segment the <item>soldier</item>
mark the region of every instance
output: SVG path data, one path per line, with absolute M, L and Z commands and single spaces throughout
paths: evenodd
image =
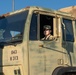
M 53 36 L 51 35 L 52 29 L 51 31 L 51 26 L 49 25 L 45 25 L 43 29 L 44 29 L 44 33 L 45 37 L 41 39 L 44 40 L 53 40 Z

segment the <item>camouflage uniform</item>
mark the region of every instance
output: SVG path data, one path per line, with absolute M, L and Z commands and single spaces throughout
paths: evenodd
M 44 40 L 49 41 L 47 40 L 52 41 L 53 40 L 53 36 L 51 35 L 50 34 L 48 38 L 46 37 L 45 37 L 40 40 Z

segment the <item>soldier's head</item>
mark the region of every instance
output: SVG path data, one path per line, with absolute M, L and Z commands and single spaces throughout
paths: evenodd
M 49 25 L 45 25 L 43 29 L 44 29 L 44 35 L 47 36 L 50 34 L 51 34 L 52 30 L 51 31 L 51 26 Z

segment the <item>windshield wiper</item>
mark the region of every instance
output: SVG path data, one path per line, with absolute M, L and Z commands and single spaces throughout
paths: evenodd
M 3 47 L 5 45 L 9 44 L 9 43 L 10 42 L 0 42 L 0 47 Z M 10 43 L 11 44 L 12 44 L 14 43 Z
M 4 40 L 6 41 L 0 42 L 0 47 L 3 47 L 5 45 L 17 45 L 17 44 L 22 42 L 22 37 L 18 36 L 16 36 L 9 39 Z
M 22 39 L 17 39 L 19 40 L 15 39 L 17 40 L 12 39 L 10 40 L 9 40 L 5 43 L 8 44 L 13 45 L 17 45 L 17 44 L 22 42 Z

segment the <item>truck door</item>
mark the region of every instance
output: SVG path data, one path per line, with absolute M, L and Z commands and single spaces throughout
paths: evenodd
M 55 16 L 53 15 L 49 15 L 45 13 L 46 14 L 40 13 L 33 13 L 31 23 L 30 29 L 29 42 L 29 65 L 30 75 L 52 75 L 52 73 L 56 67 L 63 65 L 62 54 L 63 54 L 62 50 L 61 45 L 60 37 L 58 37 L 57 36 L 58 34 L 58 30 L 57 32 L 58 28 L 58 25 L 56 25 L 57 22 L 55 21 L 57 21 Z M 52 28 L 52 36 L 55 37 L 56 37 L 58 38 L 54 38 L 56 39 L 52 41 L 47 41 L 43 40 L 45 41 L 40 40 L 44 37 L 43 28 L 44 25 L 50 25 Z
M 72 66 L 74 62 L 74 48 L 73 50 L 74 44 L 74 35 L 73 22 L 71 19 L 63 18 L 62 21 L 62 36 L 63 40 L 62 38 L 63 42 L 62 45 L 66 52 L 67 52 L 65 56 L 66 59 L 65 60 L 66 64 L 70 66 Z M 66 57 L 66 55 L 67 55 L 67 56 Z

